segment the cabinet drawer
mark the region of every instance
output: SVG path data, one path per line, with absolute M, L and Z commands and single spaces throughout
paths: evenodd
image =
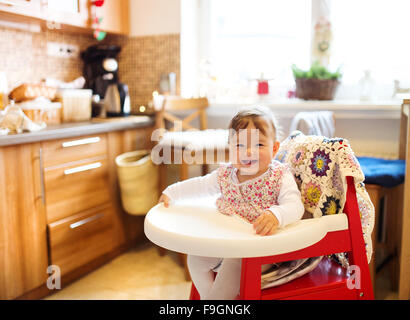
M 112 208 L 109 206 L 100 206 L 76 215 L 48 224 L 48 232 L 51 263 L 60 267 L 61 274 L 65 274 L 87 263 L 112 250 L 115 246 Z
M 107 140 L 105 134 L 85 136 L 74 138 L 49 141 L 43 143 L 43 164 L 45 168 L 56 166 L 76 161 L 108 154 L 107 153 Z
M 66 166 L 47 168 L 44 171 L 45 193 L 47 217 L 47 222 L 53 222 L 91 208 L 111 201 L 110 193 L 108 171 L 108 165 L 106 157 L 102 156 L 91 160 L 80 162 Z

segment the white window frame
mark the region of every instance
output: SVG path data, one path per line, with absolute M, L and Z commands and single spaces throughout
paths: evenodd
M 181 95 L 185 97 L 199 96 L 199 72 L 198 68 L 200 61 L 209 57 L 210 48 L 208 40 L 210 36 L 208 31 L 210 30 L 209 13 L 209 1 L 205 0 L 181 0 L 181 79 Z M 312 9 L 311 14 L 312 18 L 311 31 L 311 42 L 313 37 L 315 21 L 324 14 L 324 8 L 329 7 L 329 0 L 312 0 Z M 305 53 L 311 56 L 312 44 L 309 52 Z

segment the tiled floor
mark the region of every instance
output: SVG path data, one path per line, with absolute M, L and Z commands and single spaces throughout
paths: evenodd
M 390 283 L 390 270 L 388 266 L 385 266 L 377 275 L 376 282 L 375 299 L 380 300 L 397 300 L 398 298 L 398 293 L 394 291 L 391 290 Z
M 99 299 L 116 300 L 120 299 L 129 300 L 160 300 L 164 299 L 179 300 L 188 299 L 191 285 L 191 282 L 185 281 L 185 276 L 184 269 L 180 266 L 177 254 L 172 252 L 167 252 L 167 254 L 161 257 L 158 252 L 155 246 L 147 242 L 119 256 L 104 266 L 85 276 L 54 294 L 47 297 L 46 299 Z M 388 268 L 385 268 L 382 272 L 377 281 L 377 286 L 376 299 L 397 299 L 397 293 L 391 291 L 389 286 L 388 275 Z
M 179 264 L 178 256 L 172 252 L 167 252 L 167 254 L 161 257 L 155 247 L 149 243 L 145 243 L 119 256 L 107 264 L 78 280 L 45 299 L 101 299 L 116 300 L 120 299 L 141 300 L 151 300 L 170 299 L 175 300 L 188 299 L 191 286 L 191 282 L 186 281 L 184 270 Z

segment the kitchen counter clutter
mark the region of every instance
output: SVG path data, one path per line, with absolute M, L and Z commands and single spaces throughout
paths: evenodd
M 54 139 L 59 139 L 84 135 L 94 134 L 113 131 L 140 128 L 154 125 L 154 118 L 147 116 L 133 116 L 131 117 L 117 120 L 114 118 L 105 121 L 92 119 L 91 121 L 70 123 L 65 123 L 57 125 L 50 125 L 43 130 L 34 132 L 0 136 L 0 147 L 3 146 L 37 142 Z

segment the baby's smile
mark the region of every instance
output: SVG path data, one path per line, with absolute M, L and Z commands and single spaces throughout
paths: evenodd
M 254 159 L 244 159 L 240 160 L 241 165 L 248 167 L 254 165 L 258 163 L 258 160 Z

